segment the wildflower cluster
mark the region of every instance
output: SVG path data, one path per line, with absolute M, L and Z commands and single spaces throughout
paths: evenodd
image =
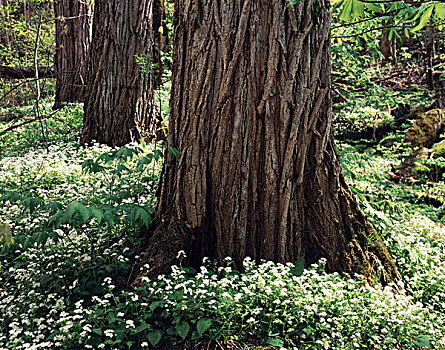
M 325 273 L 323 260 L 303 270 L 300 263 L 278 264 L 245 260 L 242 272 L 234 271 L 229 257 L 224 266 L 217 266 L 206 260 L 197 271 L 182 266 L 184 252 L 178 252 L 178 266 L 172 266 L 171 274 L 151 279 L 145 278 L 139 288 L 130 288 L 131 278 L 139 268 L 139 228 L 128 221 L 113 217 L 115 225 L 106 225 L 95 216 L 84 222 L 67 221 L 56 226 L 47 225 L 53 212 L 42 210 L 23 210 L 25 203 L 29 208 L 32 199 L 39 198 L 45 203 L 58 202 L 63 212 L 72 202 L 80 203 L 89 210 L 106 203 L 110 212 L 115 208 L 153 202 L 153 192 L 159 173 L 160 161 L 148 170 L 139 167 L 141 158 L 148 163 L 148 151 L 115 163 L 105 163 L 113 157 L 118 158 L 118 151 L 104 146 L 79 147 L 77 142 L 54 142 L 47 148 L 36 148 L 19 157 L 10 152 L 0 154 L 0 191 L 19 193 L 24 199 L 20 201 L 7 200 L 0 202 L 0 224 L 7 224 L 15 240 L 15 244 L 2 244 L 0 254 L 0 349 L 122 349 L 167 348 L 180 343 L 226 344 L 234 347 L 243 342 L 292 349 L 415 349 L 419 347 L 445 349 L 445 229 L 443 225 L 428 218 L 424 212 L 399 212 L 400 203 L 392 199 L 400 188 L 389 186 L 383 172 L 391 160 L 358 155 L 350 159 L 351 153 L 343 152 L 343 160 L 350 160 L 346 174 L 366 213 L 378 229 L 404 278 L 404 283 L 395 294 L 393 286 L 369 285 L 359 276 L 349 280 L 336 273 Z M 52 233 L 43 241 L 26 239 L 43 234 L 49 227 Z M 25 146 L 14 138 L 9 140 L 14 147 Z M 91 171 L 85 172 L 85 162 Z

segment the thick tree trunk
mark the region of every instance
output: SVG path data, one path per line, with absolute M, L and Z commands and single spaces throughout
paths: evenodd
M 159 222 L 153 229 L 145 259 L 151 266 L 151 273 L 163 272 L 166 266 L 173 261 L 175 250 L 181 247 L 188 251 L 193 265 L 206 256 L 220 260 L 230 255 L 238 268 L 246 256 L 282 262 L 295 261 L 303 256 L 308 264 L 327 257 L 329 269 L 371 276 L 379 260 L 385 268 L 387 280 L 397 278 L 397 271 L 386 249 L 360 210 L 344 179 L 334 143 L 332 129 L 330 62 L 330 23 L 329 0 L 320 0 L 314 8 L 313 1 L 305 0 L 294 6 L 287 7 L 288 0 L 253 0 L 200 2 L 192 0 L 177 0 L 175 4 L 175 34 L 172 94 L 170 106 L 169 145 L 180 152 L 179 157 L 168 154 L 161 178 L 158 202 Z
M 93 6 L 82 0 L 54 0 L 54 8 L 56 19 L 56 43 L 55 68 L 57 76 L 56 85 L 56 92 L 54 108 L 60 108 L 63 102 L 84 101 L 86 91 L 88 62 L 89 52 L 92 36 Z
M 152 16 L 153 0 L 96 0 L 95 5 L 92 43 L 88 79 L 88 95 L 84 108 L 84 125 L 81 137 L 81 143 L 89 143 L 94 140 L 114 146 L 119 146 L 140 138 L 154 134 L 156 128 L 155 121 L 154 93 L 152 77 L 146 64 L 150 59 L 152 53 L 153 37 Z

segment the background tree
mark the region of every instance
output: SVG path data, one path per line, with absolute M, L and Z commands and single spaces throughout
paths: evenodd
M 331 15 L 328 0 L 304 1 L 289 7 L 287 0 L 237 1 L 198 3 L 191 0 L 178 0 L 175 4 L 175 28 L 172 94 L 170 105 L 169 146 L 178 149 L 179 155 L 169 154 L 163 169 L 158 195 L 158 223 L 154 226 L 145 256 L 152 273 L 162 272 L 173 263 L 177 251 L 184 248 L 196 265 L 205 255 L 220 261 L 230 255 L 238 267 L 246 256 L 283 262 L 295 261 L 303 256 L 309 264 L 323 257 L 327 258 L 329 269 L 361 273 L 370 276 L 378 260 L 385 267 L 388 280 L 398 275 L 391 259 L 382 243 L 360 210 L 345 182 L 334 144 L 332 129 L 330 34 Z
M 81 139 L 81 143 L 89 143 L 94 140 L 114 146 L 123 145 L 133 140 L 140 140 L 144 133 L 154 134 L 156 126 L 153 80 L 150 70 L 153 41 L 153 0 L 130 0 L 126 1 L 112 0 L 96 0 L 95 5 L 93 31 L 93 39 L 90 56 L 87 91 L 88 95 L 84 107 L 84 123 Z
M 56 51 L 54 62 L 55 70 L 57 78 L 56 83 L 56 91 L 54 108 L 60 108 L 62 102 L 83 101 L 85 96 L 85 90 L 87 83 L 87 75 L 89 51 L 92 37 L 93 7 L 93 3 L 80 0 L 54 0 L 54 11 L 56 19 L 55 26 Z

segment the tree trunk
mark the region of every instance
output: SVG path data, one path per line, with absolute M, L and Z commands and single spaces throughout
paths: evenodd
M 153 36 L 152 24 L 153 18 L 153 0 L 95 0 L 95 7 L 93 29 L 93 39 L 90 59 L 88 81 L 88 95 L 84 108 L 84 125 L 81 137 L 82 144 L 93 142 L 93 140 L 113 146 L 121 146 L 133 140 L 137 141 L 146 136 L 153 135 L 156 128 L 153 81 L 147 65 L 152 54 Z
M 54 109 L 60 108 L 63 102 L 84 101 L 86 91 L 88 62 L 89 52 L 92 36 L 93 6 L 82 0 L 54 0 L 54 8 L 56 19 L 56 43 L 55 68 L 57 76 L 56 85 L 56 92 Z
M 153 228 L 144 258 L 151 266 L 150 274 L 165 272 L 166 267 L 173 262 L 178 248 L 188 251 L 192 264 L 198 264 L 205 255 L 220 261 L 230 255 L 238 268 L 246 257 L 292 263 L 303 256 L 308 264 L 325 257 L 328 269 L 372 276 L 378 260 L 384 265 L 386 281 L 397 278 L 398 274 L 389 254 L 374 230 L 363 215 L 344 180 L 332 133 L 330 34 L 331 17 L 328 0 L 320 0 L 312 7 L 313 1 L 305 0 L 296 5 L 287 7 L 288 0 L 251 0 L 202 2 L 193 0 L 177 0 L 175 4 L 175 31 L 172 93 L 170 105 L 169 144 L 180 152 L 178 158 L 169 153 L 165 163 L 158 192 L 158 224 Z
M 161 50 L 162 52 L 161 43 L 161 35 L 160 28 L 162 28 L 163 9 L 164 5 L 164 0 L 153 0 L 153 38 L 152 61 L 152 67 L 151 71 L 153 75 L 154 85 L 155 89 L 160 87 L 162 83 L 162 77 L 163 69 L 161 59 Z
M 0 66 L 0 79 L 12 80 L 17 79 L 23 79 L 36 78 L 36 71 L 35 67 L 20 67 Z M 55 73 L 53 67 L 38 67 L 38 79 L 49 78 L 54 77 Z
M 380 51 L 384 57 L 384 61 L 388 62 L 391 61 L 393 65 L 397 65 L 397 46 L 396 35 L 393 35 L 391 39 L 389 38 L 390 34 L 390 30 L 385 28 L 382 32 L 379 45 Z M 394 19 L 390 19 L 392 20 L 382 22 L 384 26 L 390 26 L 394 25 Z
M 434 70 L 433 65 L 434 67 L 433 61 L 434 63 L 435 49 L 435 39 L 434 26 L 430 25 L 427 30 L 427 34 L 426 55 L 426 74 L 428 87 L 432 90 L 436 89 L 435 88 Z
M 168 6 L 170 6 L 170 3 L 173 3 L 173 0 L 164 0 L 163 13 L 162 27 L 161 44 L 161 51 L 167 53 L 167 52 L 171 53 L 170 36 L 170 32 L 168 23 L 170 19 L 169 18 L 170 15 Z

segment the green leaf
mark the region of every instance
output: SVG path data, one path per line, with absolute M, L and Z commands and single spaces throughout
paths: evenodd
M 149 307 L 152 312 L 159 306 L 160 306 L 162 302 L 160 301 L 155 301 L 151 303 Z
M 293 274 L 296 276 L 300 276 L 303 274 L 304 270 L 304 256 L 302 256 L 294 263 L 294 267 L 290 270 L 292 274 Z
M 44 274 L 39 278 L 39 282 L 41 286 L 44 286 L 48 284 L 55 279 L 54 278 L 52 275 L 48 274 Z
M 91 216 L 96 218 L 97 219 L 97 223 L 100 225 L 104 216 L 104 215 L 101 210 L 100 210 L 96 207 L 90 207 L 89 210 L 91 214 Z
M 177 335 L 178 335 L 183 339 L 185 339 L 187 336 L 190 329 L 190 328 L 189 324 L 185 321 L 182 321 L 178 323 L 175 328 Z
M 115 322 L 116 321 L 116 317 L 114 313 L 110 313 L 107 317 L 107 319 L 110 324 Z
M 86 223 L 91 217 L 90 211 L 83 204 L 79 202 L 75 201 L 75 202 L 70 203 L 67 207 L 61 219 L 62 223 L 66 223 L 73 224 L 76 218 L 80 219 L 82 223 Z
M 354 0 L 346 0 L 343 5 L 343 7 L 339 16 L 339 20 L 345 21 L 349 19 L 351 17 L 352 7 L 352 1 Z
M 109 210 L 108 210 L 104 212 L 104 217 L 106 221 L 109 225 L 111 227 L 113 227 L 115 224 L 115 218 L 113 212 Z
M 435 5 L 435 13 L 437 17 L 441 19 L 445 19 L 445 4 L 443 3 L 439 3 Z
M 411 32 L 415 32 L 425 27 L 425 26 L 430 19 L 434 8 L 434 6 L 431 6 L 420 16 L 420 20 L 418 24 L 412 29 L 411 28 Z
M 200 337 L 210 328 L 212 321 L 213 320 L 206 318 L 202 318 L 204 319 L 200 319 L 197 323 L 197 331 Z
M 271 338 L 265 343 L 272 346 L 280 347 L 280 348 L 284 346 L 284 341 L 282 339 L 278 338 Z
M 135 329 L 135 333 L 139 333 L 151 327 L 149 326 L 151 325 L 144 323 L 142 324 Z
M 8 224 L 0 224 L 0 242 L 4 240 L 6 244 L 6 245 L 10 245 L 14 243 L 14 241 L 10 228 Z
M 144 208 L 139 208 L 137 211 L 139 215 L 138 215 L 143 223 L 144 223 L 147 228 L 150 226 L 151 220 L 151 216 L 149 211 Z
M 303 0 L 292 0 L 288 3 L 287 7 L 289 7 L 289 6 L 297 4 Z
M 161 338 L 161 332 L 158 330 L 154 331 L 147 334 L 147 337 L 153 347 L 157 345 L 159 342 Z
M 23 244 L 23 249 L 26 250 L 28 249 L 32 242 L 31 241 L 31 237 L 28 237 Z
M 391 41 L 395 32 L 394 29 L 391 29 L 388 36 L 388 40 Z
M 364 9 L 364 5 L 361 1 L 357 0 L 352 0 L 352 11 L 356 16 L 360 17 L 364 17 L 365 14 Z
M 434 347 L 431 341 L 434 340 L 434 339 L 426 335 L 423 335 L 418 337 L 414 340 L 414 344 L 421 347 L 430 349 L 434 349 Z
M 376 5 L 377 4 L 371 3 L 365 3 L 365 5 L 370 11 L 375 12 L 379 12 L 383 9 L 381 7 Z
M 48 233 L 47 231 L 43 231 L 38 235 L 37 242 L 43 245 L 45 244 L 48 238 Z
M 173 155 L 173 156 L 178 157 L 180 154 L 180 152 L 174 148 L 170 146 L 168 147 L 171 152 Z

